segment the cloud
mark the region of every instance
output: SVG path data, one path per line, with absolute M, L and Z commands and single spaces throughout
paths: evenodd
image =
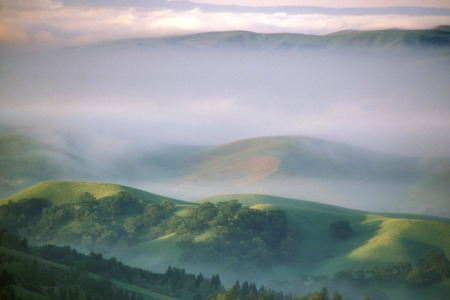
M 427 7 L 450 8 L 450 4 L 445 0 L 427 0 L 429 1 L 418 0 L 341 0 L 337 1 L 333 0 L 167 0 L 173 2 L 190 2 L 206 4 L 223 5 L 234 5 L 254 7 L 259 7 L 264 6 L 268 7 L 279 6 L 309 6 L 322 7 L 345 8 L 360 7 L 364 8 L 373 7 L 391 7 L 398 6 Z
M 45 47 L 75 45 L 108 40 L 131 38 L 138 38 L 209 31 L 240 30 L 246 30 L 260 32 L 286 32 L 320 34 L 324 34 L 347 29 L 365 29 L 369 30 L 391 28 L 428 28 L 438 25 L 450 23 L 450 16 L 445 15 L 435 16 L 377 15 L 363 15 L 292 14 L 288 12 L 242 12 L 205 10 L 198 8 L 183 10 L 175 10 L 168 8 L 105 6 L 71 5 L 49 0 L 31 1 L 13 1 L 3 0 L 1 4 L 0 17 L 0 42 L 29 46 L 35 45 Z

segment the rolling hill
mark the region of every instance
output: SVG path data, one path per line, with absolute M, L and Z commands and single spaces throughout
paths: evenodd
M 69 205 L 74 202 L 77 202 L 80 195 L 87 192 L 91 194 L 98 200 L 114 197 L 116 195 L 121 192 L 129 193 L 133 198 L 145 201 L 146 202 L 160 202 L 163 200 L 169 200 L 175 203 L 184 204 L 188 204 L 190 203 L 162 196 L 125 186 L 115 184 L 94 182 L 62 181 L 49 181 L 47 182 L 42 182 L 20 192 L 10 197 L 7 197 L 0 200 L 0 204 L 4 204 L 8 201 L 18 202 L 20 199 L 33 198 L 41 198 L 49 200 L 54 205 Z
M 290 177 L 303 176 L 327 178 L 343 177 L 364 178 L 375 180 L 384 179 L 391 180 L 397 178 L 414 178 L 420 176 L 420 171 L 417 166 L 418 159 L 383 154 L 339 143 L 301 136 L 277 136 L 253 138 L 237 141 L 222 145 L 206 150 L 187 162 L 184 172 L 192 175 L 186 175 L 180 179 L 186 181 L 200 179 L 213 181 L 217 177 L 223 180 L 230 179 L 250 183 L 272 177 Z
M 3 144 L 0 158 L 2 187 L 0 195 L 4 197 L 41 181 L 54 180 L 91 180 L 107 182 L 118 182 L 147 189 L 176 198 L 193 199 L 215 194 L 248 193 L 270 194 L 290 198 L 298 198 L 356 209 L 374 211 L 419 213 L 444 217 L 450 216 L 450 209 L 447 202 L 450 195 L 447 183 L 450 160 L 446 158 L 427 159 L 386 154 L 331 141 L 301 136 L 279 136 L 250 138 L 212 147 L 169 145 L 147 149 L 140 149 L 117 158 L 109 164 L 99 166 L 98 162 L 88 161 L 52 146 L 24 136 L 7 136 L 0 139 Z
M 447 200 L 450 195 L 445 183 L 450 161 L 445 158 L 426 160 L 419 158 L 386 154 L 331 141 L 299 136 L 276 136 L 246 139 L 214 147 L 200 153 L 187 160 L 181 165 L 178 179 L 174 182 L 174 186 L 197 186 L 200 191 L 204 190 L 210 194 L 231 193 L 256 193 L 269 194 L 292 198 L 299 198 L 364 210 L 405 212 L 431 214 L 446 217 L 450 216 L 450 212 Z
M 164 271 L 168 265 L 183 267 L 189 271 L 211 275 L 219 271 L 226 285 L 237 279 L 254 281 L 272 285 L 281 280 L 287 288 L 300 273 L 315 277 L 324 276 L 329 279 L 344 270 L 367 270 L 374 265 L 393 265 L 399 262 L 406 262 L 413 264 L 430 249 L 438 251 L 450 257 L 450 220 L 428 216 L 401 214 L 392 215 L 361 211 L 306 201 L 254 194 L 237 194 L 208 197 L 191 203 L 157 195 L 118 185 L 87 182 L 45 182 L 10 197 L 2 199 L 0 209 L 4 221 L 5 211 L 10 221 L 14 214 L 7 206 L 17 202 L 18 213 L 30 214 L 25 223 L 19 217 L 16 222 L 8 221 L 9 228 L 23 234 L 36 246 L 51 243 L 104 252 L 107 257 L 114 256 L 129 264 L 160 272 Z M 340 220 L 346 220 L 352 230 L 351 238 L 337 239 L 330 232 L 330 224 Z M 20 205 L 30 205 L 30 202 L 23 202 L 23 197 L 48 200 L 40 215 L 29 210 L 20 211 Z M 122 202 L 121 211 L 109 211 L 108 201 L 119 199 L 124 192 L 129 194 L 128 201 Z M 235 245 L 236 236 L 249 234 L 262 240 L 262 244 L 253 249 L 257 240 L 247 237 Z M 83 202 L 79 197 L 86 192 L 95 195 L 96 203 Z M 218 218 L 224 212 L 234 214 L 240 212 L 228 221 Z M 284 221 L 273 222 L 271 218 L 282 218 L 286 213 L 286 227 L 279 227 Z M 265 220 L 263 230 L 250 223 L 257 222 L 258 218 Z M 250 214 L 242 220 L 239 214 Z M 270 230 L 281 231 L 274 236 Z M 314 281 L 310 289 L 321 282 Z M 245 223 L 232 225 L 239 220 Z M 239 228 L 250 231 L 235 231 Z M 285 240 L 280 244 L 280 238 Z

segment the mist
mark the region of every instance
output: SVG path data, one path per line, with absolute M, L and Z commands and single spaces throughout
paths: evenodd
M 235 46 L 207 47 L 141 43 L 137 40 L 106 43 L 48 51 L 1 52 L 0 93 L 0 127 L 3 134 L 23 134 L 43 141 L 83 160 L 83 164 L 94 175 L 86 178 L 128 185 L 172 197 L 188 200 L 219 194 L 244 192 L 272 194 L 368 210 L 418 212 L 417 208 L 394 205 L 396 199 L 409 199 L 414 181 L 401 182 L 386 178 L 370 178 L 359 181 L 354 177 L 314 178 L 300 176 L 243 186 L 220 182 L 195 185 L 184 185 L 171 180 L 185 158 L 210 147 L 250 137 L 286 135 L 314 137 L 347 144 L 378 152 L 430 160 L 436 157 L 450 157 L 450 104 L 448 100 L 450 71 L 448 55 L 431 49 L 398 51 L 374 48 L 337 49 L 273 50 Z M 81 179 L 75 175 L 58 179 Z
M 423 53 L 400 55 L 385 53 L 344 53 L 304 51 L 295 52 L 246 50 L 230 48 L 224 50 L 200 49 L 181 49 L 131 46 L 78 48 L 20 55 L 1 54 L 2 70 L 0 77 L 1 113 L 1 125 L 22 129 L 70 148 L 75 146 L 74 152 L 94 159 L 111 159 L 131 149 L 141 149 L 155 144 L 168 143 L 192 145 L 215 145 L 248 137 L 274 135 L 305 135 L 340 141 L 384 152 L 416 156 L 449 156 L 450 112 L 448 79 L 450 74 L 447 58 L 431 57 Z

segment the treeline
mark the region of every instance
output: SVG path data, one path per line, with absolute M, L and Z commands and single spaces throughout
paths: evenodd
M 68 247 L 59 247 L 50 245 L 34 248 L 29 248 L 26 241 L 3 229 L 0 233 L 0 246 L 31 254 L 32 255 L 19 255 L 13 252 L 0 250 L 0 299 L 23 299 L 16 295 L 14 286 L 19 286 L 28 291 L 51 299 L 133 299 L 137 300 L 145 298 L 143 294 L 119 288 L 112 282 L 115 280 L 161 294 L 181 299 L 206 299 L 210 296 L 224 291 L 219 275 L 214 275 L 210 278 L 206 278 L 201 274 L 197 275 L 186 273 L 184 269 L 169 266 L 166 273 L 161 274 L 125 265 L 114 258 L 106 259 L 100 254 L 91 252 L 88 256 Z M 69 267 L 63 268 L 48 263 L 48 260 Z M 37 259 L 37 257 L 45 259 L 45 261 Z M 90 274 L 97 274 L 96 278 Z
M 206 299 L 209 295 L 213 295 L 223 290 L 219 275 L 214 275 L 210 278 L 206 278 L 201 274 L 196 275 L 188 273 L 183 269 L 170 266 L 164 274 L 156 273 L 139 268 L 131 267 L 124 264 L 113 257 L 108 259 L 103 258 L 102 254 L 91 252 L 88 256 L 68 247 L 59 247 L 51 245 L 47 245 L 32 250 L 33 253 L 45 259 L 63 264 L 75 269 L 78 273 L 84 273 L 88 272 L 100 275 L 106 278 L 121 281 L 166 295 L 178 298 L 190 299 L 196 296 Z
M 23 199 L 15 202 L 11 201 L 0 206 L 0 228 L 5 228 L 12 232 L 28 238 L 31 242 L 41 243 L 46 241 L 55 240 L 62 244 L 79 244 L 89 248 L 97 244 L 106 245 L 116 243 L 122 239 L 131 244 L 138 231 L 144 229 L 148 230 L 167 216 L 168 212 L 173 212 L 175 205 L 166 200 L 161 203 L 148 203 L 134 198 L 128 193 L 121 190 L 117 195 L 100 199 L 87 192 L 81 193 L 77 200 L 69 204 L 59 205 L 54 205 L 46 199 L 35 198 Z M 71 223 L 76 223 L 75 230 L 65 227 Z M 133 215 L 133 217 L 126 218 L 126 215 Z
M 169 266 L 165 273 L 157 273 L 125 265 L 114 258 L 105 259 L 101 254 L 92 252 L 88 255 L 79 252 L 69 247 L 59 247 L 50 245 L 34 248 L 29 248 L 26 239 L 22 239 L 2 228 L 0 232 L 0 246 L 21 251 L 16 253 L 0 249 L 0 299 L 36 299 L 41 297 L 47 299 L 100 299 L 123 300 L 145 300 L 147 296 L 133 290 L 118 288 L 114 281 L 119 281 L 154 292 L 179 299 L 238 300 L 316 300 L 329 299 L 326 287 L 305 296 L 295 296 L 278 291 L 267 289 L 263 286 L 257 287 L 255 283 L 244 281 L 242 285 L 238 281 L 227 290 L 223 287 L 218 273 L 208 278 L 200 274 L 196 275 L 187 273 L 184 269 Z M 342 299 L 338 291 L 334 291 L 332 300 Z M 15 287 L 21 287 L 21 292 L 17 293 Z M 55 262 L 60 265 L 52 265 L 49 261 Z M 25 253 L 30 255 L 22 255 L 17 253 Z M 68 266 L 64 269 L 61 265 Z
M 314 289 L 321 290 L 321 287 L 326 286 L 331 290 L 338 289 L 343 296 L 346 296 L 364 293 L 373 294 L 373 297 L 378 299 L 389 299 L 388 295 L 381 290 L 373 290 L 373 287 L 382 286 L 404 286 L 412 290 L 434 285 L 442 282 L 450 277 L 450 262 L 443 252 L 430 249 L 422 257 L 418 259 L 415 265 L 407 262 L 400 262 L 392 264 L 373 265 L 365 269 L 356 269 L 340 271 L 330 278 L 326 276 L 315 276 L 299 274 L 296 279 L 289 282 L 277 282 L 277 286 L 284 291 L 291 293 L 297 293 L 296 291 L 305 289 L 314 290 Z
M 32 243 L 42 243 L 46 241 L 55 241 L 60 244 L 78 244 L 92 250 L 96 247 L 120 243 L 133 244 L 144 235 L 151 239 L 175 233 L 182 251 L 182 258 L 187 263 L 195 264 L 199 262 L 222 266 L 230 270 L 251 272 L 268 268 L 274 263 L 287 262 L 297 254 L 297 244 L 300 236 L 297 230 L 289 226 L 286 211 L 277 209 L 261 210 L 244 207 L 236 200 L 225 201 L 214 204 L 208 202 L 188 208 L 175 206 L 172 202 L 165 200 L 161 202 L 147 203 L 134 199 L 127 192 L 121 192 L 114 196 L 98 200 L 92 194 L 85 192 L 80 195 L 77 201 L 67 204 L 57 206 L 44 199 L 25 199 L 0 206 L 0 225 L 15 233 L 25 237 Z M 194 243 L 195 236 L 207 233 L 203 241 Z M 174 213 L 181 209 L 185 210 L 182 215 Z
M 242 285 L 238 281 L 230 288 L 224 293 L 220 293 L 215 297 L 210 297 L 209 300 L 331 300 L 343 300 L 342 295 L 336 290 L 331 294 L 331 299 L 327 288 L 323 287 L 319 290 L 314 292 L 307 295 L 298 296 L 286 295 L 281 291 L 276 292 L 270 289 L 266 289 L 263 285 L 258 290 L 255 284 L 244 281 Z M 366 296 L 366 300 L 370 300 L 370 298 Z
M 20 253 L 30 253 L 26 240 L 18 238 L 4 229 L 0 231 L 0 246 L 16 250 L 21 252 L 7 251 L 0 248 L 0 299 L 5 300 L 23 299 L 24 300 L 32 299 L 85 300 L 95 299 L 114 300 L 144 300 L 144 295 L 132 291 L 124 290 L 113 286 L 111 279 L 102 277 L 93 277 L 84 272 L 74 268 L 62 268 L 39 259 L 35 256 Z
M 420 287 L 437 283 L 450 276 L 450 262 L 442 252 L 430 249 L 426 252 L 424 256 L 418 260 L 415 266 L 407 262 L 401 262 L 391 265 L 374 265 L 365 270 L 353 270 L 341 271 L 334 276 L 333 280 L 337 282 L 347 282 L 360 285 L 363 285 L 369 282 L 374 281 L 386 283 L 404 283 L 412 287 Z
M 167 200 L 151 203 L 133 198 L 129 193 L 121 191 L 117 195 L 99 199 L 88 192 L 81 193 L 76 200 L 68 204 L 56 205 L 45 199 L 32 198 L 8 203 L 0 206 L 0 226 L 28 239 L 32 244 L 50 242 L 60 244 L 80 245 L 93 251 L 104 248 L 104 246 L 121 244 L 132 245 L 138 242 L 146 235 L 149 240 L 174 233 L 179 242 L 183 262 L 188 265 L 206 263 L 245 275 L 270 268 L 275 263 L 289 263 L 297 255 L 300 238 L 299 229 L 289 225 L 285 210 L 276 209 L 260 210 L 244 207 L 236 200 L 225 201 L 215 204 L 207 202 L 192 207 L 178 206 Z M 345 238 L 351 236 L 352 232 L 347 221 L 337 221 L 330 225 L 330 229 L 337 238 Z M 194 239 L 203 234 L 202 242 Z

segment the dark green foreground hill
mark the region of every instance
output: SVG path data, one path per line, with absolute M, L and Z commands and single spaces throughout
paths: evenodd
M 406 214 L 377 214 L 311 202 L 263 195 L 245 194 L 221 195 L 200 200 L 195 203 L 173 199 L 118 185 L 102 183 L 57 181 L 38 184 L 11 197 L 1 199 L 0 216 L 1 226 L 28 239 L 31 245 L 70 245 L 80 250 L 100 252 L 107 257 L 114 256 L 128 264 L 163 273 L 169 265 L 185 268 L 189 271 L 209 275 L 220 273 L 226 285 L 237 279 L 254 281 L 277 287 L 285 287 L 300 295 L 304 290 L 320 289 L 320 284 L 335 284 L 336 275 L 342 272 L 350 272 L 349 280 L 356 276 L 353 272 L 364 274 L 365 285 L 358 286 L 358 295 L 376 286 L 378 272 L 369 272 L 381 267 L 394 272 L 392 268 L 399 263 L 406 263 L 409 269 L 430 250 L 450 258 L 450 220 L 435 217 Z M 384 292 L 390 295 L 409 294 L 405 275 L 398 285 L 390 280 L 381 283 Z M 449 281 L 431 281 L 437 294 L 448 288 Z M 430 294 L 432 289 L 427 284 L 412 292 L 412 296 Z M 343 288 L 345 294 L 353 288 Z

